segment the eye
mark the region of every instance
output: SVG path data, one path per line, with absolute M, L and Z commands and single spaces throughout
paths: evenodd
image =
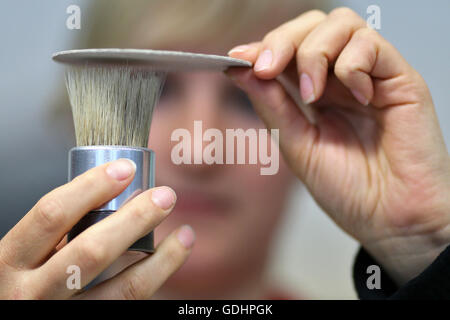
M 247 115 L 254 116 L 256 117 L 252 104 L 246 93 L 242 90 L 235 86 L 231 85 L 225 89 L 223 93 L 223 97 L 224 105 L 228 108 L 232 108 L 238 111 Z

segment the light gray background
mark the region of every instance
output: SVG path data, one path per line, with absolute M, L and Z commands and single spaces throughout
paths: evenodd
M 67 171 L 67 152 L 74 142 L 57 130 L 46 113 L 53 100 L 55 88 L 59 88 L 63 79 L 62 67 L 52 62 L 50 58 L 53 52 L 72 48 L 71 41 L 78 31 L 67 30 L 65 26 L 67 5 L 76 4 L 85 10 L 87 2 L 78 0 L 7 0 L 3 0 L 0 4 L 0 199 L 1 206 L 0 221 L 0 236 L 10 229 L 43 194 L 66 181 Z M 358 245 L 343 233 L 320 211 L 308 195 L 292 200 L 291 207 L 280 229 L 279 236 L 274 244 L 274 254 L 268 271 L 270 278 L 309 298 L 355 298 L 351 280 L 351 264 Z M 450 109 L 448 104 L 450 84 L 449 71 L 450 44 L 449 40 L 450 22 L 450 0 L 421 1 L 417 0 L 386 0 L 372 1 L 354 0 L 350 1 L 330 1 L 337 6 L 349 6 L 365 18 L 367 5 L 375 4 L 380 6 L 382 23 L 380 33 L 398 48 L 413 67 L 421 73 L 430 87 L 447 145 L 450 140 Z

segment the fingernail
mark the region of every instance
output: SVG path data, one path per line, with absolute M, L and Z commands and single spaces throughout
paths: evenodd
M 261 71 L 270 68 L 270 67 L 272 64 L 272 51 L 268 49 L 266 49 L 260 54 L 255 64 L 254 69 L 256 71 Z
M 174 191 L 171 188 L 167 187 L 159 187 L 152 191 L 152 201 L 155 205 L 164 210 L 167 210 L 172 207 L 176 200 L 176 196 Z
M 119 159 L 115 161 L 111 163 L 110 163 L 106 169 L 106 173 L 111 177 L 116 180 L 121 181 L 126 179 L 132 175 L 136 170 L 136 165 L 132 160 L 126 159 Z
M 351 91 L 353 95 L 358 101 L 359 102 L 365 106 L 367 106 L 369 102 L 367 98 L 362 94 L 358 91 L 354 89 L 351 90 Z
M 300 77 L 300 88 L 302 99 L 306 105 L 307 104 L 308 104 L 315 100 L 314 89 L 313 83 L 309 75 L 305 73 L 302 73 Z
M 251 47 L 248 45 L 240 45 L 238 46 L 237 46 L 231 49 L 228 53 L 228 55 L 230 55 L 234 53 L 241 53 L 246 51 Z
M 192 247 L 195 241 L 195 234 L 192 228 L 188 225 L 183 225 L 180 229 L 177 234 L 177 237 L 180 242 L 184 247 L 188 249 Z

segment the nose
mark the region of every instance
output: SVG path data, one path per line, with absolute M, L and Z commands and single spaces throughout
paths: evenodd
M 203 152 L 206 146 L 216 141 L 203 141 L 203 135 L 206 130 L 212 128 L 217 129 L 224 133 L 226 128 L 226 120 L 222 113 L 227 111 L 221 109 L 220 85 L 220 75 L 205 72 L 203 73 L 189 75 L 190 80 L 185 92 L 184 98 L 182 104 L 178 110 L 182 110 L 178 122 L 180 128 L 185 128 L 190 132 L 191 138 L 191 164 L 182 164 L 177 167 L 186 175 L 194 175 L 198 179 L 204 177 L 211 177 L 223 170 L 224 165 L 210 164 L 206 164 L 203 160 Z M 217 146 L 222 148 L 222 145 Z
M 191 81 L 186 91 L 185 98 L 182 108 L 184 115 L 182 121 L 186 128 L 193 125 L 193 121 L 202 121 L 203 127 L 206 128 L 221 128 L 222 126 L 220 114 L 223 110 L 220 110 L 220 96 L 217 82 L 216 75 L 212 74 L 200 74 L 198 75 L 192 76 Z

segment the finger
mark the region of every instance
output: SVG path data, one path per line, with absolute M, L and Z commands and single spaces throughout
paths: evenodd
M 67 235 L 56 245 L 55 250 L 56 251 L 58 251 L 64 247 L 68 242 L 68 237 Z
M 189 256 L 196 236 L 190 226 L 183 226 L 175 232 L 168 236 L 158 247 L 153 255 L 142 260 L 128 267 L 116 276 L 77 296 L 75 299 L 149 299 L 173 273 L 179 269 Z
M 50 192 L 41 199 L 37 203 L 2 240 L 1 259 L 6 259 L 11 265 L 15 265 L 21 268 L 32 268 L 42 263 L 68 231 L 90 210 L 97 208 L 123 191 L 133 179 L 136 166 L 131 160 L 124 159 L 119 160 L 99 166 L 88 171 L 66 184 Z
M 229 56 L 237 59 L 241 59 L 246 60 L 254 64 L 257 58 L 261 48 L 262 44 L 261 42 L 253 42 L 246 44 L 237 46 L 231 49 L 228 53 Z
M 375 31 L 368 28 L 363 28 L 355 32 L 351 39 L 342 52 L 336 62 L 334 70 L 336 77 L 350 90 L 357 101 L 366 106 L 371 101 L 373 106 L 382 107 L 389 105 L 399 105 L 405 103 L 409 103 L 412 101 L 405 101 L 404 90 L 392 90 L 395 79 L 412 71 L 412 69 L 397 50 Z M 389 89 L 383 84 L 390 81 Z M 373 87 L 377 84 L 377 90 Z M 397 92 L 400 93 L 397 97 Z
M 288 22 L 273 30 L 264 37 L 258 58 L 254 65 L 254 70 L 257 76 L 262 79 L 272 79 L 281 73 L 295 56 L 296 50 L 309 33 L 326 18 L 326 14 L 318 10 L 314 10 L 301 15 L 295 19 Z
M 329 66 L 333 63 L 352 36 L 357 30 L 366 26 L 366 22 L 353 11 L 346 8 L 340 8 L 334 10 L 329 14 L 328 18 L 319 24 L 315 29 L 310 32 L 302 43 L 297 51 L 297 66 L 300 77 L 300 89 L 302 97 L 305 103 L 311 103 L 317 100 L 322 96 L 326 83 Z
M 45 260 L 47 260 L 57 252 L 63 248 L 68 242 L 68 235 L 66 234 L 60 242 L 56 245 L 54 249 L 52 249 L 48 256 Z
M 48 261 L 39 268 L 34 270 L 37 281 L 47 284 L 40 288 L 45 293 L 44 295 L 53 298 L 66 298 L 74 294 L 73 290 L 69 290 L 66 286 L 67 275 L 66 270 L 69 265 L 77 265 L 81 273 L 81 287 L 85 286 L 112 263 L 136 241 L 150 232 L 170 213 L 176 200 L 175 192 L 170 187 L 157 187 L 142 193 L 124 206 L 120 210 L 88 228 L 51 257 Z
M 318 10 L 313 10 L 303 14 L 296 18 L 285 23 L 268 33 L 257 48 L 252 47 L 251 54 L 245 50 L 240 50 L 232 49 L 230 52 L 233 57 L 244 59 L 250 57 L 253 64 L 254 62 L 254 70 L 258 77 L 262 79 L 273 79 L 283 71 L 295 55 L 296 50 L 300 44 L 311 31 L 321 22 L 326 18 L 326 14 Z
M 256 111 L 269 129 L 279 129 L 279 141 L 281 151 L 286 155 L 284 159 L 303 162 L 305 163 L 296 164 L 296 167 L 306 166 L 306 157 L 299 158 L 296 150 L 305 150 L 311 147 L 311 143 L 314 139 L 317 132 L 316 128 L 307 120 L 293 100 L 277 80 L 262 80 L 257 78 L 254 74 L 252 70 L 245 70 L 237 68 L 232 68 L 225 73 L 243 90 L 247 93 Z

